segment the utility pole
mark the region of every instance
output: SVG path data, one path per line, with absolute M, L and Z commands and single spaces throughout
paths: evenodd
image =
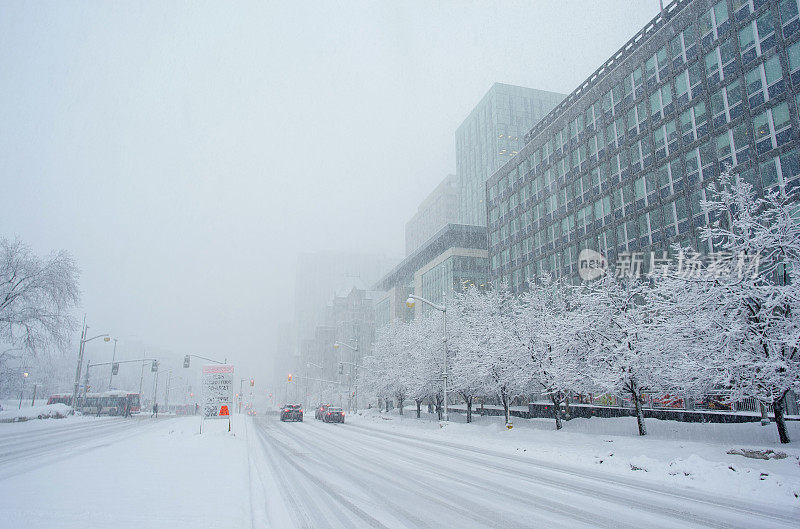
M 153 406 L 157 406 L 157 396 L 158 376 L 158 371 L 156 371 L 154 376 L 153 397 Z
M 117 345 L 117 338 L 113 338 L 114 343 L 114 347 L 112 355 L 112 363 L 110 372 L 110 376 L 109 380 L 108 389 L 110 392 L 113 378 L 113 364 L 115 360 L 116 349 Z
M 85 371 L 84 386 L 84 398 L 86 398 L 88 392 L 89 374 L 89 369 L 88 364 L 90 363 L 87 358 L 87 367 Z
M 140 379 L 139 392 L 140 400 L 142 396 L 143 383 L 143 379 L 144 367 L 145 366 L 147 362 L 143 360 L 141 367 Z
M 168 378 L 166 382 L 165 396 L 164 413 L 168 412 L 169 395 L 171 378 L 171 371 L 169 371 L 168 374 Z
M 75 411 L 77 406 L 77 398 L 79 389 L 81 369 L 82 371 L 83 353 L 87 328 L 85 323 L 86 317 L 84 314 L 84 317 L 82 327 L 82 332 L 79 344 L 79 352 L 73 391 L 72 402 L 72 410 Z

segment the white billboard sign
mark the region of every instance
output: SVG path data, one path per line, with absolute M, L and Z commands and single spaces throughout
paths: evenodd
M 230 365 L 212 364 L 214 365 L 204 365 L 202 373 L 202 410 L 204 418 L 228 418 L 233 411 L 233 388 L 234 366 Z

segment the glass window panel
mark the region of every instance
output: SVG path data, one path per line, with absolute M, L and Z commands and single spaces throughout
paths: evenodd
M 778 81 L 782 78 L 782 73 L 780 63 L 777 55 L 770 59 L 764 63 L 766 79 L 768 86 L 773 84 Z
M 790 115 L 789 111 L 788 104 L 784 102 L 784 103 L 778 105 L 772 109 L 773 121 L 775 131 L 777 132 L 781 130 L 790 124 Z

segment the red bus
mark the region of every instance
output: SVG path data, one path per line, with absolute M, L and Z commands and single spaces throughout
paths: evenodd
M 92 414 L 119 415 L 123 414 L 126 404 L 130 405 L 131 413 L 137 413 L 141 411 L 140 398 L 140 394 L 122 390 L 114 390 L 100 393 L 87 393 L 84 395 L 79 395 L 77 409 L 81 412 L 87 414 Z M 53 404 L 60 403 L 71 405 L 72 399 L 72 394 L 54 394 L 49 397 L 47 404 Z

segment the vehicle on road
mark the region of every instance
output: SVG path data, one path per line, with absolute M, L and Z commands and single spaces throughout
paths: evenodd
M 256 416 L 256 412 L 253 408 L 247 410 L 247 415 L 250 416 Z
M 100 393 L 87 393 L 83 395 L 79 395 L 77 409 L 82 413 L 96 415 L 122 415 L 128 405 L 132 414 L 141 412 L 140 401 L 140 394 L 122 390 L 112 390 Z M 59 403 L 71 405 L 72 399 L 72 394 L 53 394 L 48 399 L 47 404 L 54 404 Z
M 332 423 L 336 422 L 340 423 L 344 423 L 344 418 L 345 414 L 342 408 L 336 407 L 328 407 L 323 416 L 323 422 Z
M 297 404 L 287 404 L 282 408 L 280 418 L 281 422 L 292 421 L 296 421 L 303 422 L 303 411 L 301 405 Z
M 325 412 L 328 408 L 332 406 L 331 404 L 322 404 L 316 408 L 315 411 L 315 419 L 320 420 L 322 420 Z

